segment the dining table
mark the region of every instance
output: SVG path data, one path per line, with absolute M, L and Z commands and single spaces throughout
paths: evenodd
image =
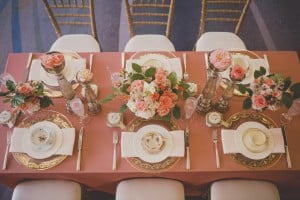
M 76 135 L 72 156 L 67 156 L 65 160 L 56 166 L 43 170 L 32 169 L 17 162 L 13 154 L 8 154 L 7 166 L 6 170 L 0 170 L 0 183 L 13 187 L 21 181 L 33 179 L 63 179 L 75 181 L 92 189 L 114 194 L 118 183 L 124 179 L 144 177 L 161 177 L 179 180 L 184 184 L 186 195 L 200 195 L 206 192 L 212 182 L 223 179 L 256 179 L 274 182 L 278 186 L 280 193 L 290 197 L 300 197 L 300 149 L 300 133 L 299 129 L 300 117 L 296 117 L 286 126 L 286 131 L 292 167 L 288 168 L 285 153 L 280 154 L 275 162 L 270 165 L 259 167 L 249 167 L 238 161 L 230 154 L 224 154 L 221 139 L 221 127 L 210 127 L 206 125 L 205 115 L 194 112 L 189 127 L 190 159 L 190 170 L 186 170 L 186 157 L 179 157 L 171 167 L 163 170 L 142 170 L 133 165 L 128 159 L 121 157 L 121 151 L 120 140 L 116 146 L 116 170 L 112 169 L 114 145 L 113 140 L 113 132 L 117 131 L 120 139 L 122 130 L 118 127 L 108 127 L 107 118 L 109 112 L 118 112 L 120 107 L 124 102 L 120 99 L 115 99 L 109 102 L 102 104 L 100 112 L 92 116 L 90 122 L 84 125 L 84 133 L 81 154 L 81 169 L 76 171 L 76 164 L 78 152 L 77 143 L 81 126 L 77 116 L 67 111 L 65 98 L 60 97 L 51 98 L 54 104 L 40 110 L 49 110 L 61 113 L 69 120 L 75 129 Z M 95 52 L 78 53 L 82 58 L 86 58 L 87 69 L 89 65 L 89 55 L 93 53 L 93 66 L 91 70 L 94 75 L 92 83 L 98 85 L 98 101 L 113 93 L 111 78 L 111 72 L 120 72 L 122 68 L 122 52 Z M 270 69 L 270 73 L 280 73 L 295 82 L 300 82 L 300 65 L 297 52 L 293 51 L 255 51 L 254 53 L 261 58 L 266 58 Z M 204 51 L 177 51 L 171 53 L 180 59 L 183 67 L 182 55 L 186 52 L 187 71 L 189 75 L 188 81 L 197 84 L 199 95 L 204 87 L 207 78 Z M 29 53 L 9 53 L 4 71 L 11 74 L 17 82 L 21 82 L 25 71 Z M 234 114 L 242 112 L 253 112 L 253 110 L 243 110 L 242 105 L 245 96 L 235 95 L 230 99 L 230 108 L 223 116 L 223 120 L 227 120 Z M 276 127 L 280 127 L 280 115 L 288 110 L 283 106 L 278 111 L 265 110 L 260 112 L 254 111 L 270 118 Z M 6 126 L 0 126 L 0 163 L 3 162 L 6 146 L 6 132 L 10 129 Z M 220 167 L 216 168 L 215 151 L 212 134 L 216 128 L 219 136 L 217 147 L 219 151 Z M 127 109 L 124 113 L 124 123 L 126 127 L 137 117 Z M 181 130 L 185 130 L 185 122 L 181 119 L 172 119 Z M 1 101 L 0 110 L 11 110 L 10 105 Z M 17 127 L 28 114 L 21 114 L 14 125 Z M 32 54 L 32 59 L 38 59 L 44 52 L 36 52 Z M 133 52 L 124 53 L 126 61 L 132 57 Z M 79 96 L 81 86 L 75 90 Z M 183 100 L 179 100 L 179 105 L 183 108 Z

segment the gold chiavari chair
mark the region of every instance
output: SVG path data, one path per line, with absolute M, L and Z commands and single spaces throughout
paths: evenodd
M 43 0 L 44 5 L 55 31 L 58 38 L 52 45 L 50 49 L 52 51 L 64 49 L 65 50 L 71 50 L 79 52 L 97 52 L 101 50 L 98 40 L 95 18 L 94 7 L 94 0 Z M 71 31 L 69 30 L 73 30 L 77 32 L 84 32 L 84 34 L 62 34 Z
M 171 28 L 173 16 L 175 0 L 124 0 L 127 14 L 130 34 L 130 39 L 127 43 L 124 50 L 127 51 L 132 51 L 153 50 L 157 49 L 160 50 L 164 50 L 175 51 L 175 48 L 171 41 L 169 40 L 171 32 Z M 152 28 L 157 28 L 156 30 L 165 30 L 165 35 L 161 34 L 136 34 L 137 30 L 142 30 L 146 32 L 151 32 L 155 29 Z
M 246 49 L 244 42 L 240 39 L 238 35 L 247 10 L 251 1 L 252 0 L 202 0 L 202 4 L 199 31 L 198 40 L 196 44 L 196 51 L 207 50 L 212 50 L 218 48 L 230 49 L 234 48 L 241 49 Z M 207 31 L 208 27 L 211 29 L 215 29 L 222 28 L 222 32 Z

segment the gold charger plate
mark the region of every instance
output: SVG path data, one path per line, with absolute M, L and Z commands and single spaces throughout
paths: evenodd
M 149 163 L 137 157 L 128 157 L 126 159 L 132 167 L 133 167 L 144 172 L 156 173 L 164 171 L 169 169 L 173 166 L 179 161 L 180 157 L 169 157 L 160 162 L 154 163 Z M 157 119 L 147 120 L 140 118 L 135 118 L 127 125 L 126 130 L 131 132 L 135 132 L 136 131 L 140 128 L 146 125 L 151 124 L 158 124 L 162 126 L 163 126 L 169 130 L 178 130 L 179 126 L 172 120 L 168 123 Z
M 67 117 L 60 113 L 55 111 L 49 110 L 42 110 L 38 112 L 23 119 L 19 125 L 17 126 L 23 128 L 28 128 L 32 125 L 38 122 L 47 120 L 52 122 L 59 126 L 61 128 L 68 128 L 73 127 L 71 123 L 67 118 Z M 32 169 L 41 170 L 45 170 L 56 166 L 66 159 L 67 155 L 54 155 L 48 158 L 44 159 L 36 159 L 32 158 L 28 155 L 25 153 L 19 153 L 13 152 L 13 156 L 18 163 L 28 168 Z
M 278 127 L 277 125 L 272 119 L 265 115 L 261 113 L 257 112 L 251 112 L 243 111 L 245 112 L 241 112 L 233 114 L 226 122 L 229 125 L 225 127 L 227 128 L 236 129 L 239 125 L 247 121 L 254 121 L 258 122 L 262 124 L 268 128 L 273 128 Z M 230 157 L 235 161 L 240 164 L 249 168 L 268 168 L 273 166 L 278 162 L 282 155 L 281 153 L 271 154 L 267 157 L 263 159 L 258 160 L 254 160 L 250 159 L 239 153 L 234 153 L 236 154 L 230 154 Z

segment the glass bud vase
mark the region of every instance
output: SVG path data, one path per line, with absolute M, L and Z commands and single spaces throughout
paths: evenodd
M 201 114 L 205 114 L 209 112 L 212 108 L 213 107 L 212 102 L 216 92 L 217 84 L 219 77 L 218 73 L 214 71 L 208 69 L 209 71 L 210 72 L 204 88 L 203 89 L 201 95 L 197 104 L 197 106 L 196 110 Z
M 82 84 L 84 92 L 84 97 L 87 102 L 88 108 L 88 113 L 91 115 L 95 115 L 100 112 L 100 105 L 97 101 L 96 99 L 96 95 L 91 87 L 91 85 L 87 83 L 83 84 Z
M 234 93 L 234 91 L 236 87 L 236 81 L 228 81 L 227 84 L 227 86 L 218 102 L 216 103 L 215 108 L 218 112 L 223 113 L 227 112 L 229 108 L 229 102 L 232 97 Z

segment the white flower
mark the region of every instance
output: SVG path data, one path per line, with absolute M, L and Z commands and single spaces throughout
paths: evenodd
M 189 85 L 188 92 L 193 95 L 195 95 L 197 92 L 197 84 L 190 82 L 186 84 L 188 84 Z

